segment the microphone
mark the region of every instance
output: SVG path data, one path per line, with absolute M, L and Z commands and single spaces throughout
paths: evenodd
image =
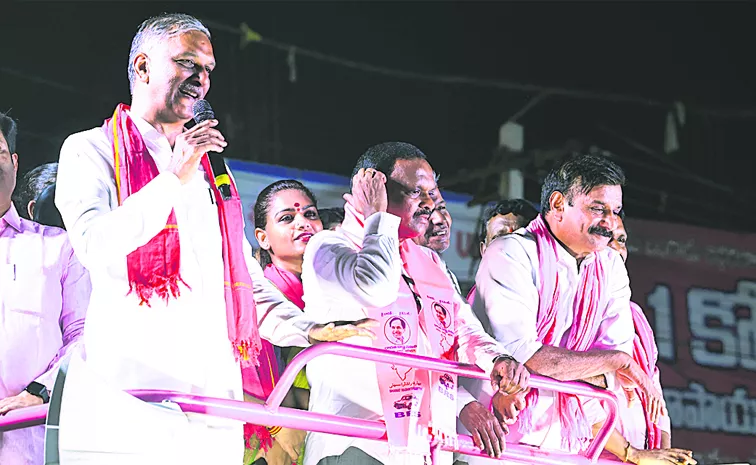
M 215 178 L 215 184 L 221 195 L 223 200 L 229 200 L 231 196 L 230 180 L 223 157 L 216 153 L 212 152 L 207 153 Z M 193 119 L 197 125 L 205 120 L 215 119 L 215 115 L 210 104 L 206 100 L 202 99 L 195 102 L 192 107 L 193 115 Z

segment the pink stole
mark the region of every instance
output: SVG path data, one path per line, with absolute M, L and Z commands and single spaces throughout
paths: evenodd
M 606 304 L 606 297 L 603 288 L 606 278 L 606 270 L 600 253 L 586 258 L 582 268 L 578 290 L 571 305 L 573 313 L 572 325 L 564 348 L 576 351 L 588 351 L 596 340 L 601 320 L 600 315 Z M 525 228 L 535 237 L 540 268 L 539 304 L 537 320 L 537 339 L 544 344 L 559 347 L 562 343 L 554 334 L 554 327 L 559 306 L 559 277 L 557 272 L 558 250 L 561 246 L 557 242 L 540 214 Z M 562 448 L 572 450 L 576 447 L 584 449 L 592 437 L 592 425 L 588 424 L 580 401 L 577 396 L 557 392 L 555 403 L 561 426 Z M 532 409 L 525 409 L 520 416 L 520 432 L 529 433 L 533 428 Z M 527 406 L 534 405 L 538 399 L 538 390 L 532 389 L 527 397 Z
M 656 363 L 658 356 L 658 350 L 655 343 L 653 332 L 648 321 L 641 308 L 635 302 L 630 302 L 630 307 L 632 314 L 635 331 L 635 336 L 633 344 L 633 358 L 641 367 L 649 378 L 654 379 L 658 370 Z M 648 400 L 644 393 L 640 389 L 636 389 L 636 393 L 642 404 L 645 416 L 647 436 L 647 449 L 657 449 L 661 448 L 661 430 L 659 426 L 651 421 L 647 408 Z M 657 386 L 661 390 L 661 386 Z
M 457 349 L 455 324 L 458 307 L 454 300 L 456 292 L 442 266 L 411 240 L 403 240 L 400 245 L 400 255 L 403 261 L 405 278 L 400 279 L 397 301 L 385 308 L 368 308 L 368 316 L 380 322 L 373 346 L 387 350 L 413 354 L 417 353 L 420 330 L 427 336 L 432 352 L 424 355 L 456 361 Z M 432 433 L 437 441 L 453 444 L 456 440 L 457 376 L 450 373 L 436 372 L 378 363 L 376 368 L 379 387 L 387 428 L 390 451 L 390 464 L 423 463 L 423 458 L 429 456 L 428 433 Z M 347 202 L 345 219 L 339 230 L 361 248 L 364 231 L 364 218 Z
M 264 276 L 294 304 L 304 311 L 305 304 L 303 300 L 303 286 L 301 280 L 295 275 L 283 269 L 279 268 L 272 264 L 268 264 L 264 270 Z
M 231 199 L 223 200 L 213 181 L 214 177 L 208 158 L 204 155 L 201 162 L 210 183 L 218 211 L 224 269 L 225 306 L 228 335 L 235 358 L 243 366 L 257 366 L 261 343 L 257 326 L 257 318 L 251 278 L 243 255 L 244 223 L 241 203 L 235 183 L 231 182 Z M 180 265 L 179 232 L 174 210 L 168 216 L 165 228 L 146 244 L 128 255 L 127 262 L 130 292 L 135 291 L 140 299 L 140 305 L 145 303 L 149 306 L 150 299 L 157 296 L 166 300 L 179 297 L 179 282 L 183 283 L 179 275 Z M 113 147 L 115 178 L 119 206 L 130 195 L 138 191 L 158 175 L 159 171 L 135 124 L 128 114 L 129 106 L 120 103 L 116 108 L 112 117 L 104 122 L 103 128 Z

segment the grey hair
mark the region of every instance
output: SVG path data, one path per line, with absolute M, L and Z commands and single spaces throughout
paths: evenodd
M 158 41 L 165 40 L 186 33 L 194 31 L 198 31 L 211 38 L 210 30 L 200 21 L 194 17 L 186 14 L 178 13 L 164 13 L 158 16 L 152 17 L 144 21 L 139 27 L 132 41 L 129 57 L 128 71 L 128 75 L 130 86 L 130 91 L 133 95 L 133 90 L 136 79 L 136 71 L 134 67 L 134 60 L 137 55 Z

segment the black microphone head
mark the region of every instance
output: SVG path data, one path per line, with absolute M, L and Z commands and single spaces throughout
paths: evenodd
M 206 120 L 215 119 L 215 115 L 211 106 L 208 101 L 202 99 L 195 102 L 192 108 L 194 121 L 198 124 Z

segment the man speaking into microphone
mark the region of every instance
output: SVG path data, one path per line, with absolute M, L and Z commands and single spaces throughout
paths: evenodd
M 119 104 L 101 126 L 69 136 L 61 149 L 56 200 L 75 252 L 92 277 L 92 293 L 84 334 L 84 352 L 71 358 L 61 404 L 59 446 L 61 464 L 240 464 L 243 456 L 242 423 L 183 412 L 176 405 L 144 403 L 124 391 L 138 389 L 160 389 L 238 400 L 242 399 L 241 367 L 255 367 L 264 372 L 268 357 L 258 357 L 262 337 L 282 346 L 305 346 L 316 340 L 335 340 L 348 336 L 372 334 L 361 324 L 338 326 L 313 324 L 266 280 L 243 233 L 244 222 L 239 196 L 220 156 L 227 145 L 215 119 L 196 115 L 199 122 L 190 129 L 185 127 L 210 89 L 210 76 L 216 66 L 209 30 L 198 20 L 185 14 L 166 14 L 143 21 L 132 41 L 128 64 L 132 105 Z

